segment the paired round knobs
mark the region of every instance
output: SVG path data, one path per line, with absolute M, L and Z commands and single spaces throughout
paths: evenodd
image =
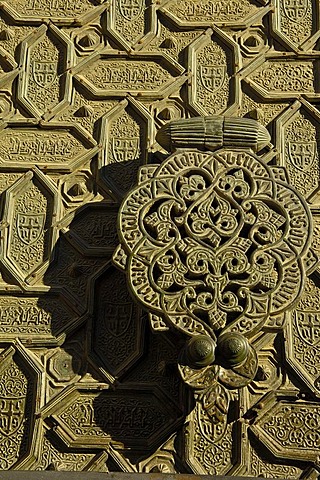
M 244 336 L 235 332 L 221 335 L 218 339 L 217 345 L 211 337 L 204 335 L 197 335 L 189 340 L 186 346 L 186 356 L 189 364 L 196 368 L 206 367 L 214 362 L 216 353 L 232 367 L 239 365 L 247 358 L 249 351 L 249 342 Z

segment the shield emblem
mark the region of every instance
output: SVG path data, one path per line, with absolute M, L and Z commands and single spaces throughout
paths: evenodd
M 143 8 L 143 4 L 142 0 L 120 0 L 119 3 L 119 9 L 121 14 L 126 20 L 131 21 L 136 19 L 141 15 Z
M 299 141 L 289 141 L 288 145 L 289 155 L 292 164 L 298 169 L 302 171 L 306 171 L 306 170 L 310 169 L 314 162 L 316 155 L 316 142 L 314 141 L 305 142 Z
M 139 137 L 113 137 L 112 142 L 112 150 L 114 159 L 118 162 L 122 162 L 131 161 L 137 159 L 140 153 L 139 145 L 139 141 L 140 141 Z
M 131 323 L 133 311 L 133 303 L 115 303 L 105 302 L 103 305 L 103 319 L 105 324 L 105 328 L 108 333 L 114 337 L 120 337 L 124 335 L 127 331 Z
M 200 77 L 202 85 L 208 90 L 213 93 L 220 89 L 224 84 L 226 80 L 226 65 L 200 65 Z
M 55 80 L 57 76 L 57 62 L 39 61 L 34 61 L 32 65 L 32 75 L 37 85 L 43 88 L 47 88 L 51 86 Z
M 287 18 L 290 20 L 298 23 L 305 18 L 308 8 L 308 3 L 304 0 L 283 0 L 283 4 L 284 12 Z
M 311 346 L 316 346 L 320 341 L 320 313 L 313 311 L 302 311 L 296 310 L 294 314 L 295 321 L 298 332 L 302 340 L 306 343 Z
M 17 221 L 17 233 L 19 238 L 23 243 L 27 245 L 31 245 L 35 243 L 39 238 L 44 228 L 45 218 L 45 214 L 32 214 L 18 213 L 16 223 Z
M 22 423 L 24 419 L 24 409 L 25 403 L 24 398 L 2 398 L 0 401 L 0 433 L 6 436 L 12 435 L 18 430 Z

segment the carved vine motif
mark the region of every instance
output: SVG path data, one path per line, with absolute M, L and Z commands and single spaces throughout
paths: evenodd
M 126 271 L 129 287 L 134 297 L 148 311 L 153 330 L 174 328 L 191 337 L 180 355 L 179 369 L 182 379 L 194 392 L 197 413 L 192 416 L 194 427 L 208 443 L 218 445 L 227 431 L 227 414 L 233 394 L 229 390 L 243 388 L 251 382 L 257 373 L 258 363 L 257 354 L 248 340 L 267 325 L 283 325 L 285 312 L 295 303 L 302 293 L 305 275 L 314 261 L 310 250 L 311 232 L 311 215 L 306 203 L 298 192 L 288 184 L 285 168 L 267 165 L 252 149 L 258 150 L 269 141 L 268 134 L 258 123 L 251 120 L 209 117 L 171 122 L 158 132 L 157 139 L 166 148 L 180 148 L 161 164 L 141 168 L 138 184 L 125 198 L 120 209 L 118 227 L 120 243 L 113 258 L 116 265 Z M 213 149 L 232 144 L 239 145 L 240 134 L 235 137 L 236 125 L 243 131 L 243 148 L 222 148 L 213 152 L 208 151 L 180 150 L 190 143 L 198 148 Z
M 272 130 L 274 146 L 261 158 L 286 167 L 289 182 L 309 203 L 314 222 L 313 248 L 320 254 L 320 85 L 318 81 L 320 10 L 316 0 L 0 0 L 1 89 L 0 94 L 0 191 L 1 195 L 0 302 L 0 470 L 67 470 L 186 473 L 226 476 L 233 475 L 312 480 L 320 475 L 319 443 L 320 401 L 320 267 L 306 283 L 303 293 L 284 315 L 256 315 L 260 323 L 242 336 L 242 312 L 226 313 L 225 328 L 214 330 L 202 311 L 194 311 L 188 335 L 179 333 L 169 314 L 148 307 L 154 333 L 144 326 L 145 317 L 128 292 L 125 274 L 110 266 L 110 256 L 119 243 L 116 228 L 119 201 L 136 183 L 138 169 L 153 155 L 160 160 L 164 151 L 223 148 L 259 150 Z M 184 419 L 191 390 L 196 400 L 194 410 Z M 150 166 L 142 170 L 140 183 L 153 177 Z M 123 268 L 132 254 L 124 244 Z M 260 369 L 253 380 L 257 359 L 253 346 L 257 352 Z M 253 247 L 243 254 L 250 264 Z M 250 297 L 237 299 L 242 308 Z M 179 349 L 185 339 L 186 349 L 180 357 Z M 284 172 L 273 174 L 286 183 Z M 174 366 L 178 363 L 185 388 Z M 239 293 L 229 283 L 223 289 Z M 189 120 L 183 131 L 180 118 Z M 292 398 L 287 388 L 299 393 Z M 176 226 L 185 242 L 183 228 Z M 158 296 L 171 293 L 173 286 Z M 277 392 L 271 401 L 266 395 Z M 279 263 L 273 268 L 279 276 Z M 222 272 L 231 279 L 230 270 Z M 220 248 L 227 237 L 221 237 Z M 285 231 L 285 222 L 278 230 Z
M 253 153 L 241 150 L 220 150 L 215 153 L 188 151 L 171 155 L 166 161 L 157 167 L 150 167 L 147 178 L 131 191 L 122 204 L 119 216 L 119 230 L 123 255 L 122 262 L 126 269 L 130 288 L 135 298 L 147 309 L 163 319 L 166 325 L 177 328 L 188 335 L 205 334 L 215 337 L 214 331 L 236 331 L 250 337 L 262 328 L 268 318 L 281 316 L 297 299 L 302 291 L 305 268 L 304 261 L 309 247 L 311 231 L 311 218 L 307 205 L 300 195 L 284 181 L 284 172 L 267 165 Z M 118 263 L 119 249 L 114 260 Z

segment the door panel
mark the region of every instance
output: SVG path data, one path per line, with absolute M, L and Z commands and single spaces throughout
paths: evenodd
M 0 189 L 1 200 L 0 303 L 0 469 L 202 474 L 297 479 L 319 477 L 320 361 L 320 284 L 317 257 L 320 253 L 319 180 L 319 4 L 311 0 L 202 0 L 110 0 L 15 0 L 0 2 Z M 287 278 L 279 288 L 279 298 L 285 296 L 288 283 L 296 292 L 279 315 L 275 307 L 253 307 L 259 318 L 254 328 L 231 324 L 248 339 L 256 371 L 218 370 L 211 366 L 202 374 L 197 366 L 192 373 L 184 359 L 188 337 L 209 331 L 206 322 L 180 327 L 177 311 L 170 318 L 171 306 L 162 304 L 162 310 L 137 302 L 136 293 L 127 283 L 129 267 L 117 246 L 127 248 L 123 238 L 127 227 L 117 220 L 121 201 L 141 183 L 145 185 L 159 174 L 158 165 L 166 163 L 172 152 L 162 146 L 157 132 L 171 121 L 216 115 L 252 119 L 267 128 L 272 142 L 254 157 L 267 166 L 265 189 L 271 188 L 295 189 L 301 214 L 284 201 L 275 207 L 276 193 L 268 194 L 267 208 L 273 205 L 273 221 L 283 233 L 285 220 L 310 252 L 300 253 L 298 244 L 292 248 L 298 259 L 295 269 L 286 271 L 282 266 L 288 252 L 278 252 L 276 274 Z M 194 152 L 194 145 L 186 143 L 184 151 Z M 273 288 L 272 274 L 264 291 Z M 220 163 L 228 156 L 220 151 Z M 257 292 L 251 284 L 251 300 Z

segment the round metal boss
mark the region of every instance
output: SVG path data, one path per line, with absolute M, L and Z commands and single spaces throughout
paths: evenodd
M 219 352 L 228 363 L 232 366 L 240 364 L 245 360 L 249 352 L 249 343 L 247 339 L 242 335 L 238 333 L 227 333 L 222 335 L 218 339 L 218 348 Z
M 203 367 L 212 364 L 215 359 L 215 351 L 216 345 L 214 341 L 211 337 L 204 335 L 199 335 L 191 338 L 188 342 L 186 346 L 186 354 L 188 362 L 193 366 L 199 367 Z

